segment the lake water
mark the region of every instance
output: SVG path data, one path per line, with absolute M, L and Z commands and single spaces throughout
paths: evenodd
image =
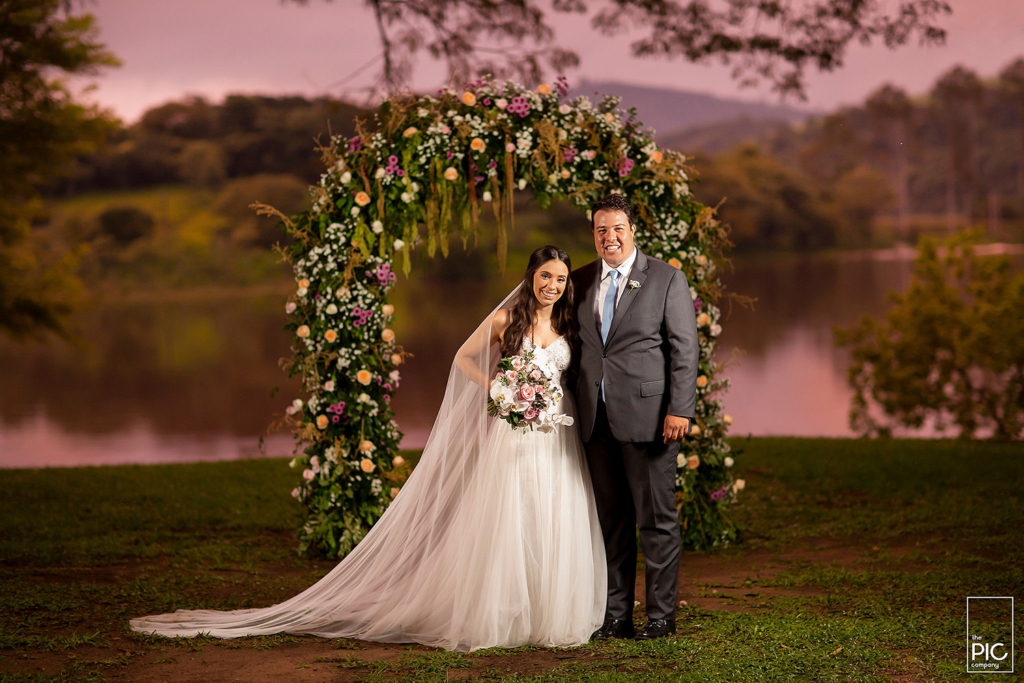
M 266 434 L 268 425 L 298 394 L 298 382 L 288 379 L 277 363 L 288 354 L 289 336 L 283 331 L 285 291 L 118 303 L 95 308 L 82 315 L 82 344 L 19 345 L 0 339 L 0 468 L 194 461 L 289 455 L 294 444 L 289 433 Z M 742 350 L 728 371 L 733 387 L 725 399 L 726 412 L 734 416 L 733 435 L 851 436 L 847 419 L 851 394 L 845 378 L 849 354 L 833 347 L 833 325 L 848 326 L 865 314 L 878 315 L 886 309 L 886 292 L 905 288 L 910 278 L 912 252 L 853 253 L 836 257 L 755 257 L 735 260 L 735 270 L 723 278 L 729 290 L 757 298 L 753 311 L 735 307 L 723 326 L 719 355 L 724 359 L 735 349 Z M 450 283 L 421 281 L 400 283 L 394 292 L 398 339 L 412 354 L 393 404 L 408 447 L 422 447 L 440 401 L 454 351 L 509 288 L 506 283 Z

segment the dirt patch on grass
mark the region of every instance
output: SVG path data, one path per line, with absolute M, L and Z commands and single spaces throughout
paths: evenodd
M 303 635 L 290 643 L 264 650 L 248 639 L 204 644 L 195 647 L 168 645 L 135 651 L 125 648 L 78 648 L 75 653 L 37 653 L 21 659 L 3 658 L 3 670 L 22 675 L 44 674 L 52 676 L 62 670 L 77 669 L 84 671 L 100 668 L 105 680 L 150 683 L 169 681 L 201 681 L 208 683 L 243 681 L 247 683 L 286 681 L 298 683 L 332 681 L 362 681 L 375 671 L 395 680 L 404 680 L 406 673 L 411 675 L 419 657 L 438 650 L 418 645 L 394 645 L 345 641 L 340 648 L 338 642 Z M 487 656 L 466 656 L 454 667 L 441 667 L 444 677 L 455 680 L 471 680 L 485 674 L 500 674 L 530 676 L 541 675 L 567 662 L 580 659 L 605 659 L 600 653 L 589 650 L 524 649 L 506 654 Z
M 805 539 L 801 548 L 774 549 L 739 546 L 716 552 L 683 552 L 680 565 L 679 599 L 682 606 L 692 606 L 702 609 L 732 612 L 753 611 L 764 607 L 771 598 L 780 596 L 817 597 L 827 595 L 826 591 L 809 587 L 791 588 L 764 585 L 779 574 L 794 572 L 810 567 L 826 565 L 839 566 L 852 570 L 870 569 L 878 571 L 923 572 L 930 568 L 927 563 L 907 560 L 926 548 L 928 541 L 900 538 L 882 541 L 869 539 L 835 539 L 811 537 Z

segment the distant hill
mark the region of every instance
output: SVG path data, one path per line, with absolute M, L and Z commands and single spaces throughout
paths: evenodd
M 658 135 L 658 142 L 663 147 L 673 149 L 691 155 L 698 153 L 715 154 L 726 151 L 741 143 L 754 142 L 768 138 L 781 128 L 788 127 L 790 122 L 773 119 L 753 119 L 745 115 L 737 118 L 695 126 L 680 132 L 668 135 Z
M 636 107 L 639 120 L 649 127 L 654 129 L 659 143 L 664 143 L 678 134 L 696 127 L 743 119 L 759 125 L 766 121 L 790 123 L 802 122 L 819 112 L 802 110 L 783 105 L 750 102 L 685 91 L 629 85 L 620 83 L 584 80 L 571 92 L 571 96 L 586 95 L 595 101 L 595 92 L 620 96 L 625 109 Z

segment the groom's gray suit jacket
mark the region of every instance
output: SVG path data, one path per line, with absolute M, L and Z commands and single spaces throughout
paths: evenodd
M 662 261 L 647 256 L 639 251 L 627 279 L 618 285 L 626 288 L 618 302 L 606 342 L 602 342 L 595 314 L 595 303 L 602 271 L 600 258 L 571 273 L 575 289 L 582 350 L 579 363 L 579 377 L 576 394 L 582 441 L 589 441 L 593 434 L 602 378 L 605 383 L 605 401 L 611 434 L 620 442 L 640 442 L 661 441 L 665 414 L 693 419 L 695 409 L 699 351 L 694 309 L 686 277 L 681 271 Z M 630 280 L 639 285 L 631 288 Z

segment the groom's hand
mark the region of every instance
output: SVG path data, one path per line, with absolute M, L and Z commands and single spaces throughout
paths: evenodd
M 666 415 L 663 432 L 664 441 L 666 444 L 683 439 L 688 431 L 688 426 L 689 422 L 688 418 L 671 415 Z

